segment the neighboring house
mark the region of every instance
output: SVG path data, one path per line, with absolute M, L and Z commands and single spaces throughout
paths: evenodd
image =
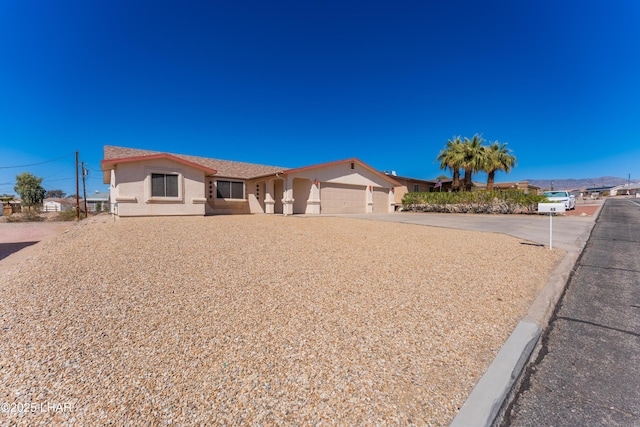
M 402 205 L 402 199 L 404 195 L 410 192 L 423 192 L 446 191 L 450 191 L 452 187 L 452 179 L 434 180 L 424 180 L 406 177 L 398 176 L 391 172 L 392 173 L 386 173 L 401 184 L 395 188 L 394 199 L 396 206 Z M 438 185 L 438 181 L 440 181 L 440 185 Z
M 624 195 L 637 196 L 640 192 L 640 183 L 629 183 L 622 185 L 611 188 L 609 194 L 612 196 L 620 195 Z
M 530 184 L 528 181 L 522 181 L 518 182 L 494 182 L 494 190 L 501 190 L 514 189 L 523 190 L 525 194 L 531 193 L 537 195 L 541 194 L 542 190 L 541 187 Z M 473 183 L 475 184 L 474 188 L 478 190 L 486 190 L 487 187 L 486 183 Z
M 43 211 L 48 212 L 60 212 L 68 210 L 73 209 L 75 205 L 75 199 L 63 198 L 48 198 L 43 200 Z
M 110 185 L 110 197 L 111 213 L 121 216 L 197 215 L 257 213 L 278 214 L 316 214 L 392 212 L 394 208 L 394 187 L 400 185 L 396 180 L 376 170 L 356 158 L 292 169 L 153 151 L 110 146 L 105 146 L 101 166 L 104 173 L 104 183 Z
M 21 212 L 21 200 L 14 200 L 16 199 L 6 202 L 2 202 L 2 215 L 6 215 L 6 216 Z
M 91 212 L 109 212 L 109 192 L 102 192 L 96 191 L 91 195 L 86 198 L 87 211 Z

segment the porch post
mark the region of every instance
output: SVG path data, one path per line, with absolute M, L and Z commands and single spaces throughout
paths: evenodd
M 293 187 L 292 178 L 287 174 L 284 179 L 283 198 L 282 203 L 283 201 L 283 215 L 293 215 L 293 205 L 294 201 L 293 194 Z
M 310 214 L 320 214 L 320 185 L 319 181 L 316 179 L 312 181 L 311 189 L 308 200 L 307 205 L 307 212 Z
M 269 179 L 265 181 L 265 195 L 264 199 L 265 211 L 266 214 L 275 214 L 275 201 L 273 196 L 274 190 L 274 179 Z

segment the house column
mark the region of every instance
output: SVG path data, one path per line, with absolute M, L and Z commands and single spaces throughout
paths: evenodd
M 368 214 L 373 213 L 373 187 L 370 185 L 366 187 L 366 204 L 367 202 L 366 209 L 366 213 Z
M 293 215 L 293 205 L 294 201 L 293 194 L 293 184 L 291 176 L 287 175 L 284 178 L 284 187 L 282 203 L 283 203 L 283 215 Z
M 273 179 L 265 180 L 265 195 L 264 199 L 265 211 L 266 214 L 275 214 L 275 201 L 273 196 L 274 190 Z
M 312 183 L 308 201 L 307 204 L 307 213 L 312 214 L 320 214 L 320 183 L 316 178 Z

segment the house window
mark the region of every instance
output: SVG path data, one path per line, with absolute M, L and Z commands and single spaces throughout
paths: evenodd
M 165 174 L 151 173 L 151 193 L 152 197 L 179 197 L 178 181 L 179 183 L 178 174 Z
M 231 181 L 217 180 L 217 198 L 232 199 L 244 199 L 244 183 L 240 181 Z
M 420 191 L 420 187 L 419 184 L 413 184 L 413 190 L 414 192 L 418 192 Z

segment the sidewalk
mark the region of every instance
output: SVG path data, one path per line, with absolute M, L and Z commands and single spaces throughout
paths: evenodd
M 503 420 L 503 426 L 580 426 L 603 425 L 630 426 L 640 425 L 640 201 L 632 199 L 611 199 L 606 202 L 568 285 L 566 292 L 543 338 L 542 348 L 535 364 L 529 371 L 511 409 Z

